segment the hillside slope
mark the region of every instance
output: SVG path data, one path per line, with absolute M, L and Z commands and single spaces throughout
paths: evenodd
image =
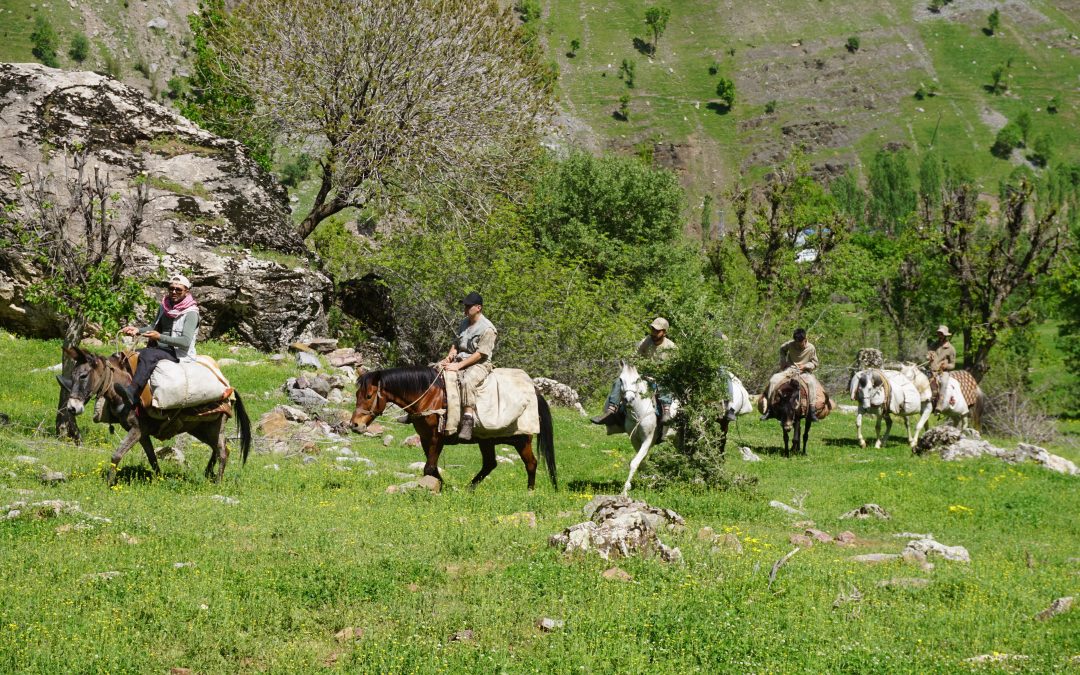
M 678 0 L 656 3 L 672 11 L 654 58 L 648 52 L 653 38 L 643 18 L 650 3 L 642 0 L 545 0 L 542 21 L 550 58 L 559 63 L 561 106 L 591 131 L 578 139 L 588 145 L 657 152 L 657 159 L 680 171 L 696 205 L 705 193 L 717 194 L 730 187 L 740 171 L 759 172 L 802 145 L 816 163 L 838 166 L 863 163 L 885 143 L 898 142 L 921 152 L 932 145 L 972 166 L 987 192 L 996 191 L 996 181 L 1025 159 L 1020 150 L 1009 160 L 995 159 L 989 150 L 1000 127 L 1027 110 L 1032 119 L 1029 145 L 1041 134 L 1049 135 L 1056 160 L 1080 160 L 1080 37 L 1080 4 L 1074 0 L 990 3 L 979 0 L 956 0 L 935 14 L 920 0 L 869 0 L 865 2 L 773 0 L 759 3 Z M 736 82 L 737 104 L 726 113 L 717 103 L 715 87 L 722 76 Z M 1008 89 L 1002 96 L 988 92 L 992 69 L 1006 64 Z M 985 31 L 992 8 L 1000 8 L 1001 26 L 993 36 Z M 635 63 L 633 88 L 619 72 L 624 59 Z M 622 94 L 630 95 L 628 120 L 616 116 Z M 938 93 L 918 101 L 914 94 L 921 85 Z M 850 36 L 859 39 L 856 51 L 845 48 Z M 1047 112 L 1047 105 L 1057 96 L 1057 113 Z M 582 44 L 571 56 L 571 40 Z

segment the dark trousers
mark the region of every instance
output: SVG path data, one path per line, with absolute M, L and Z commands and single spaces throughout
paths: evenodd
M 132 387 L 137 397 L 147 384 L 155 367 L 162 360 L 178 362 L 179 360 L 172 346 L 165 345 L 145 348 L 138 351 L 139 356 L 135 372 L 132 381 Z

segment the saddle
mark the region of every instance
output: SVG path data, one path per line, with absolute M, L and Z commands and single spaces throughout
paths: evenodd
M 476 388 L 476 423 L 473 435 L 478 438 L 490 438 L 517 435 L 531 435 L 540 433 L 539 411 L 535 386 L 526 372 L 519 369 L 497 368 Z M 443 372 L 447 402 L 442 431 L 447 435 L 457 434 L 462 410 L 457 372 Z
M 949 376 L 959 384 L 966 403 L 969 407 L 975 405 L 978 395 L 979 386 L 974 377 L 970 372 L 963 370 L 957 371 L 950 371 Z M 936 373 L 930 380 L 932 399 L 936 405 L 941 394 L 941 386 L 939 380 L 941 373 Z
M 139 394 L 141 406 L 151 417 L 173 419 L 176 410 L 182 410 L 185 417 L 203 417 L 224 412 L 231 417 L 232 409 L 228 402 L 234 391 L 213 358 L 206 356 L 198 356 L 195 361 L 176 363 L 168 361 L 159 362 L 149 382 Z M 134 373 L 138 360 L 138 352 L 122 352 L 121 357 L 126 360 L 130 372 Z
M 800 388 L 800 398 L 803 406 L 808 405 L 809 389 L 805 378 L 814 378 L 816 393 L 816 400 L 812 402 L 814 406 L 814 413 L 818 420 L 822 420 L 830 414 L 833 407 L 833 403 L 821 383 L 813 373 L 804 373 L 797 377 L 784 372 L 776 374 L 784 376 L 779 378 L 775 374 L 770 382 L 766 410 L 774 410 L 776 403 L 776 392 L 780 385 L 795 378 Z

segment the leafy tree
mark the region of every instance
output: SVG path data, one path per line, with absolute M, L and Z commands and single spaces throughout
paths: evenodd
M 909 164 L 909 154 L 902 150 L 890 150 L 883 148 L 876 153 L 869 169 L 869 187 L 870 195 L 869 208 L 870 222 L 873 226 L 890 235 L 898 234 L 906 227 L 908 220 L 916 209 L 916 195 Z
M 34 30 L 30 37 L 32 45 L 32 55 L 45 65 L 54 68 L 59 68 L 60 64 L 57 56 L 58 36 L 52 25 L 45 16 L 38 14 L 35 19 Z
M 845 49 L 850 53 L 854 53 L 858 51 L 860 47 L 860 39 L 856 36 L 852 36 L 847 39 L 845 46 Z
M 581 46 L 581 41 L 577 38 L 573 38 L 570 43 L 570 56 L 576 56 L 576 53 L 580 50 Z
M 1033 163 L 1043 167 L 1048 165 L 1052 156 L 1053 146 L 1050 137 L 1046 134 L 1042 134 L 1036 138 L 1029 157 Z
M 997 157 L 1003 159 L 1008 159 L 1014 149 L 1023 146 L 1023 133 L 1019 126 L 1013 122 L 1009 122 L 1000 130 L 996 136 L 995 141 L 991 149 L 992 154 Z
M 78 152 L 72 159 L 73 177 L 61 179 L 39 173 L 25 182 L 16 175 L 17 198 L 4 215 L 0 213 L 0 235 L 17 248 L 24 249 L 27 257 L 42 273 L 42 280 L 31 287 L 28 300 L 45 303 L 67 320 L 62 348 L 78 346 L 88 327 L 94 324 L 100 330 L 115 331 L 123 317 L 131 316 L 134 309 L 146 300 L 140 284 L 126 275 L 132 261 L 132 247 L 143 227 L 143 216 L 149 200 L 149 186 L 146 181 L 138 182 L 126 197 L 114 191 L 107 178 L 96 167 L 89 176 L 86 152 Z M 56 433 L 80 440 L 77 423 L 66 407 L 68 391 L 62 388 L 56 420 Z M 75 363 L 65 354 L 63 358 L 63 375 L 70 376 Z
M 1025 145 L 1029 142 L 1032 123 L 1032 118 L 1030 112 L 1026 110 L 1022 110 L 1016 117 L 1015 122 L 1022 134 L 1022 140 Z
M 980 379 L 990 369 L 989 355 L 1001 337 L 1009 330 L 1028 326 L 1036 317 L 1035 302 L 1045 292 L 1047 284 L 1041 283 L 1055 267 L 1070 246 L 1070 226 L 1077 218 L 1075 202 L 1068 201 L 1061 172 L 1053 172 L 1039 180 L 1022 166 L 1001 184 L 999 223 L 978 207 L 976 186 L 969 178 L 958 172 L 951 172 L 942 184 L 941 207 L 931 222 L 925 223 L 923 230 L 948 265 L 955 288 L 955 311 L 963 330 L 964 367 Z
M 994 35 L 1000 27 L 1000 11 L 996 7 L 988 16 L 988 35 Z
M 684 196 L 677 177 L 667 170 L 653 168 L 631 157 L 595 157 L 583 152 L 574 152 L 564 160 L 550 165 L 534 179 L 535 185 L 524 213 L 525 220 L 534 229 L 539 249 L 599 279 L 611 276 L 623 277 L 630 288 L 639 288 L 658 272 L 683 263 L 683 251 L 675 246 L 682 229 L 681 214 Z
M 997 95 L 1004 93 L 1008 89 L 1008 85 L 1005 80 L 1008 73 L 1008 65 L 1000 64 L 991 69 L 991 84 L 989 87 L 990 92 Z
M 729 78 L 724 77 L 719 79 L 716 89 L 716 94 L 719 99 L 723 101 L 725 107 L 729 110 L 734 108 L 736 100 L 736 90 L 735 83 Z
M 671 12 L 669 8 L 662 6 L 652 6 L 646 9 L 645 16 L 645 22 L 648 26 L 653 34 L 652 53 L 654 57 L 657 52 L 658 42 L 660 37 L 664 32 L 670 18 Z
M 635 70 L 636 66 L 634 61 L 629 59 L 624 58 L 620 66 L 619 75 L 625 82 L 628 88 L 633 88 L 634 86 Z
M 529 57 L 518 35 L 514 17 L 494 0 L 297 0 L 242 0 L 223 30 L 208 34 L 230 84 L 246 86 L 259 117 L 272 119 L 283 137 L 320 141 L 321 185 L 297 229 L 305 239 L 322 220 L 347 208 L 401 208 L 409 202 L 437 203 L 463 217 L 483 217 L 498 200 L 514 192 L 537 151 L 539 123 L 547 110 L 548 98 L 542 84 L 544 65 Z
M 82 64 L 88 58 L 89 54 L 90 43 L 87 37 L 84 33 L 79 32 L 72 36 L 68 52 L 69 57 L 77 63 Z

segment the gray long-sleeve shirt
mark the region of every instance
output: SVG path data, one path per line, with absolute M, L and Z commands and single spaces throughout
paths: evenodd
M 176 351 L 177 357 L 183 359 L 194 359 L 196 355 L 195 344 L 197 330 L 200 318 L 197 307 L 187 311 L 174 319 L 167 316 L 163 308 L 159 307 L 158 313 L 154 321 L 150 325 L 140 329 L 140 333 L 154 330 L 160 333 L 162 337 L 157 341 L 161 344 L 172 346 Z

